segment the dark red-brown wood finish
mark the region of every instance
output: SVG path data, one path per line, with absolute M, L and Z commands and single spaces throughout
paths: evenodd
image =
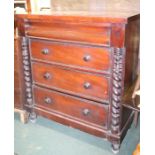
M 36 15 L 32 14 L 22 15 L 16 15 L 15 18 L 18 22 L 19 33 L 21 37 L 22 52 L 23 58 L 23 69 L 26 101 L 23 106 L 30 112 L 30 119 L 34 120 L 37 114 L 58 122 L 107 139 L 112 143 L 113 149 L 115 151 L 119 150 L 120 144 L 131 122 L 133 113 L 126 108 L 122 108 L 122 98 L 125 93 L 126 88 L 134 81 L 135 77 L 136 62 L 138 57 L 139 37 L 139 15 L 135 14 L 111 14 L 89 15 L 88 11 L 85 15 L 81 15 L 70 12 L 70 15 L 59 15 L 55 14 L 47 15 Z
M 22 101 L 20 93 L 21 93 L 21 78 L 18 76 L 20 76 L 19 65 L 19 56 L 18 58 L 19 53 L 18 55 L 19 50 L 18 45 L 19 47 L 19 40 L 18 38 L 14 38 L 14 52 L 15 50 L 14 55 L 14 61 L 15 59 L 14 64 L 14 84 L 15 82 L 14 87 L 14 97 L 15 95 L 14 99 L 15 107 L 21 108 L 22 106 L 21 100 Z
M 86 98 L 97 100 L 102 102 L 107 101 L 108 103 L 109 97 L 109 81 L 107 77 L 92 74 L 83 72 L 79 72 L 74 70 L 70 70 L 65 68 L 61 68 L 57 66 L 40 63 L 33 62 L 32 64 L 32 68 L 33 82 L 39 84 L 58 90 L 60 90 L 67 93 L 71 93 L 76 95 L 85 97 Z
M 31 53 L 32 59 L 45 62 L 57 64 L 64 66 L 64 65 L 68 66 L 72 66 L 72 68 L 87 70 L 88 69 L 93 71 L 96 72 L 102 73 L 109 72 L 110 68 L 111 59 L 110 58 L 111 50 L 110 48 L 96 47 L 92 47 L 88 46 L 71 44 L 58 42 L 48 41 L 41 40 L 35 39 L 31 39 L 30 41 Z M 66 56 L 67 54 L 67 58 Z
M 108 107 L 107 105 L 97 104 L 94 102 L 88 101 L 83 99 L 83 100 L 76 97 L 72 97 L 72 96 L 57 92 L 41 88 L 37 87 L 34 87 L 34 94 L 36 106 L 52 112 L 59 113 L 67 117 L 74 117 L 74 119 L 76 119 L 80 121 L 85 121 L 88 123 L 93 123 L 99 125 L 104 128 L 106 127 L 107 123 L 107 119 Z
M 15 35 L 14 40 L 14 107 L 19 109 L 23 109 L 23 105 L 25 97 L 24 96 L 24 91 L 23 78 L 23 74 L 21 74 L 22 72 L 22 63 L 21 59 L 22 61 L 21 50 L 21 44 L 20 39 L 19 37 Z

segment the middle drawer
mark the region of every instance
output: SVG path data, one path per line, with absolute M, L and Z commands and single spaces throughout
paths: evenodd
M 57 63 L 64 65 L 67 65 L 71 67 L 78 68 L 85 70 L 90 70 L 98 72 L 109 72 L 110 66 L 110 48 L 96 47 L 72 44 L 64 43 L 60 43 L 56 42 L 46 41 L 34 39 L 30 39 L 30 46 L 32 59 L 37 59 L 48 62 Z
M 75 95 L 93 100 L 104 102 L 109 100 L 109 81 L 108 77 L 105 77 L 101 75 L 97 75 L 89 73 L 77 71 L 75 70 L 70 70 L 66 68 L 40 63 L 32 62 L 32 71 L 33 81 L 38 84 L 46 86 L 62 92 L 64 92 Z

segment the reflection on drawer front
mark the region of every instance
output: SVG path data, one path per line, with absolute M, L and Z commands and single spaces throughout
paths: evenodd
M 38 83 L 43 84 L 50 87 L 55 88 L 62 89 L 62 91 L 71 92 L 81 96 L 85 96 L 91 99 L 103 101 L 108 100 L 109 96 L 109 86 L 108 79 L 102 76 L 96 75 L 91 74 L 82 72 L 78 72 L 74 70 L 69 70 L 51 65 L 47 65 L 40 63 L 34 63 L 33 62 L 32 67 L 33 80 Z
M 33 59 L 40 59 L 46 61 L 50 61 L 58 63 L 60 63 L 68 65 L 72 65 L 84 68 L 99 70 L 108 70 L 110 67 L 110 49 L 101 47 L 95 48 L 97 47 L 85 46 L 76 45 L 61 43 L 56 43 L 48 41 L 35 40 L 31 39 L 30 44 L 31 50 L 31 54 Z
M 85 100 L 81 100 L 81 99 L 60 93 L 53 91 L 37 87 L 34 87 L 34 94 L 36 106 L 43 108 L 49 111 L 54 111 L 62 113 L 75 118 L 81 119 L 81 121 L 85 121 L 99 125 L 104 126 L 107 124 L 107 118 L 108 106 L 99 104 L 98 106 L 95 102 L 89 102 Z

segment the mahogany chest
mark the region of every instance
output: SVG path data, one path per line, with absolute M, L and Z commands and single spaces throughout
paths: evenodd
M 136 71 L 136 62 L 138 58 L 139 38 L 139 15 L 114 17 L 95 16 L 43 15 L 16 15 L 15 17 L 18 22 L 19 33 L 21 40 L 23 71 L 25 101 L 24 106 L 26 110 L 30 113 L 30 118 L 33 122 L 38 114 L 55 121 L 81 130 L 97 136 L 105 138 L 111 142 L 114 151 L 118 151 L 121 143 L 132 120 L 132 111 L 122 106 L 123 104 L 123 97 L 128 87 L 130 87 L 135 79 Z

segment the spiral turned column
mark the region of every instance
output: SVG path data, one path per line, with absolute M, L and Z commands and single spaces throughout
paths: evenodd
M 24 78 L 25 90 L 26 104 L 25 106 L 29 107 L 31 109 L 30 112 L 30 121 L 32 118 L 32 121 L 36 119 L 36 115 L 34 111 L 33 110 L 33 105 L 34 107 L 32 96 L 32 85 L 31 70 L 30 59 L 28 49 L 28 39 L 26 37 L 22 37 L 22 56 L 23 68 Z
M 112 96 L 111 113 L 111 131 L 112 133 L 117 134 L 120 132 L 121 116 L 121 104 L 122 94 L 124 87 L 124 67 L 125 49 L 123 48 L 114 48 L 113 53 L 113 62 L 112 79 Z M 120 144 L 119 140 L 113 142 L 113 150 L 117 152 L 118 149 L 119 151 Z
M 31 75 L 31 71 L 29 58 L 28 47 L 27 39 L 24 37 L 22 37 L 22 55 L 23 61 L 22 59 L 23 63 L 23 67 L 24 77 L 25 86 L 26 100 L 26 104 L 30 106 L 34 105 L 33 104 L 32 97 L 32 89 L 31 85 L 32 85 Z

